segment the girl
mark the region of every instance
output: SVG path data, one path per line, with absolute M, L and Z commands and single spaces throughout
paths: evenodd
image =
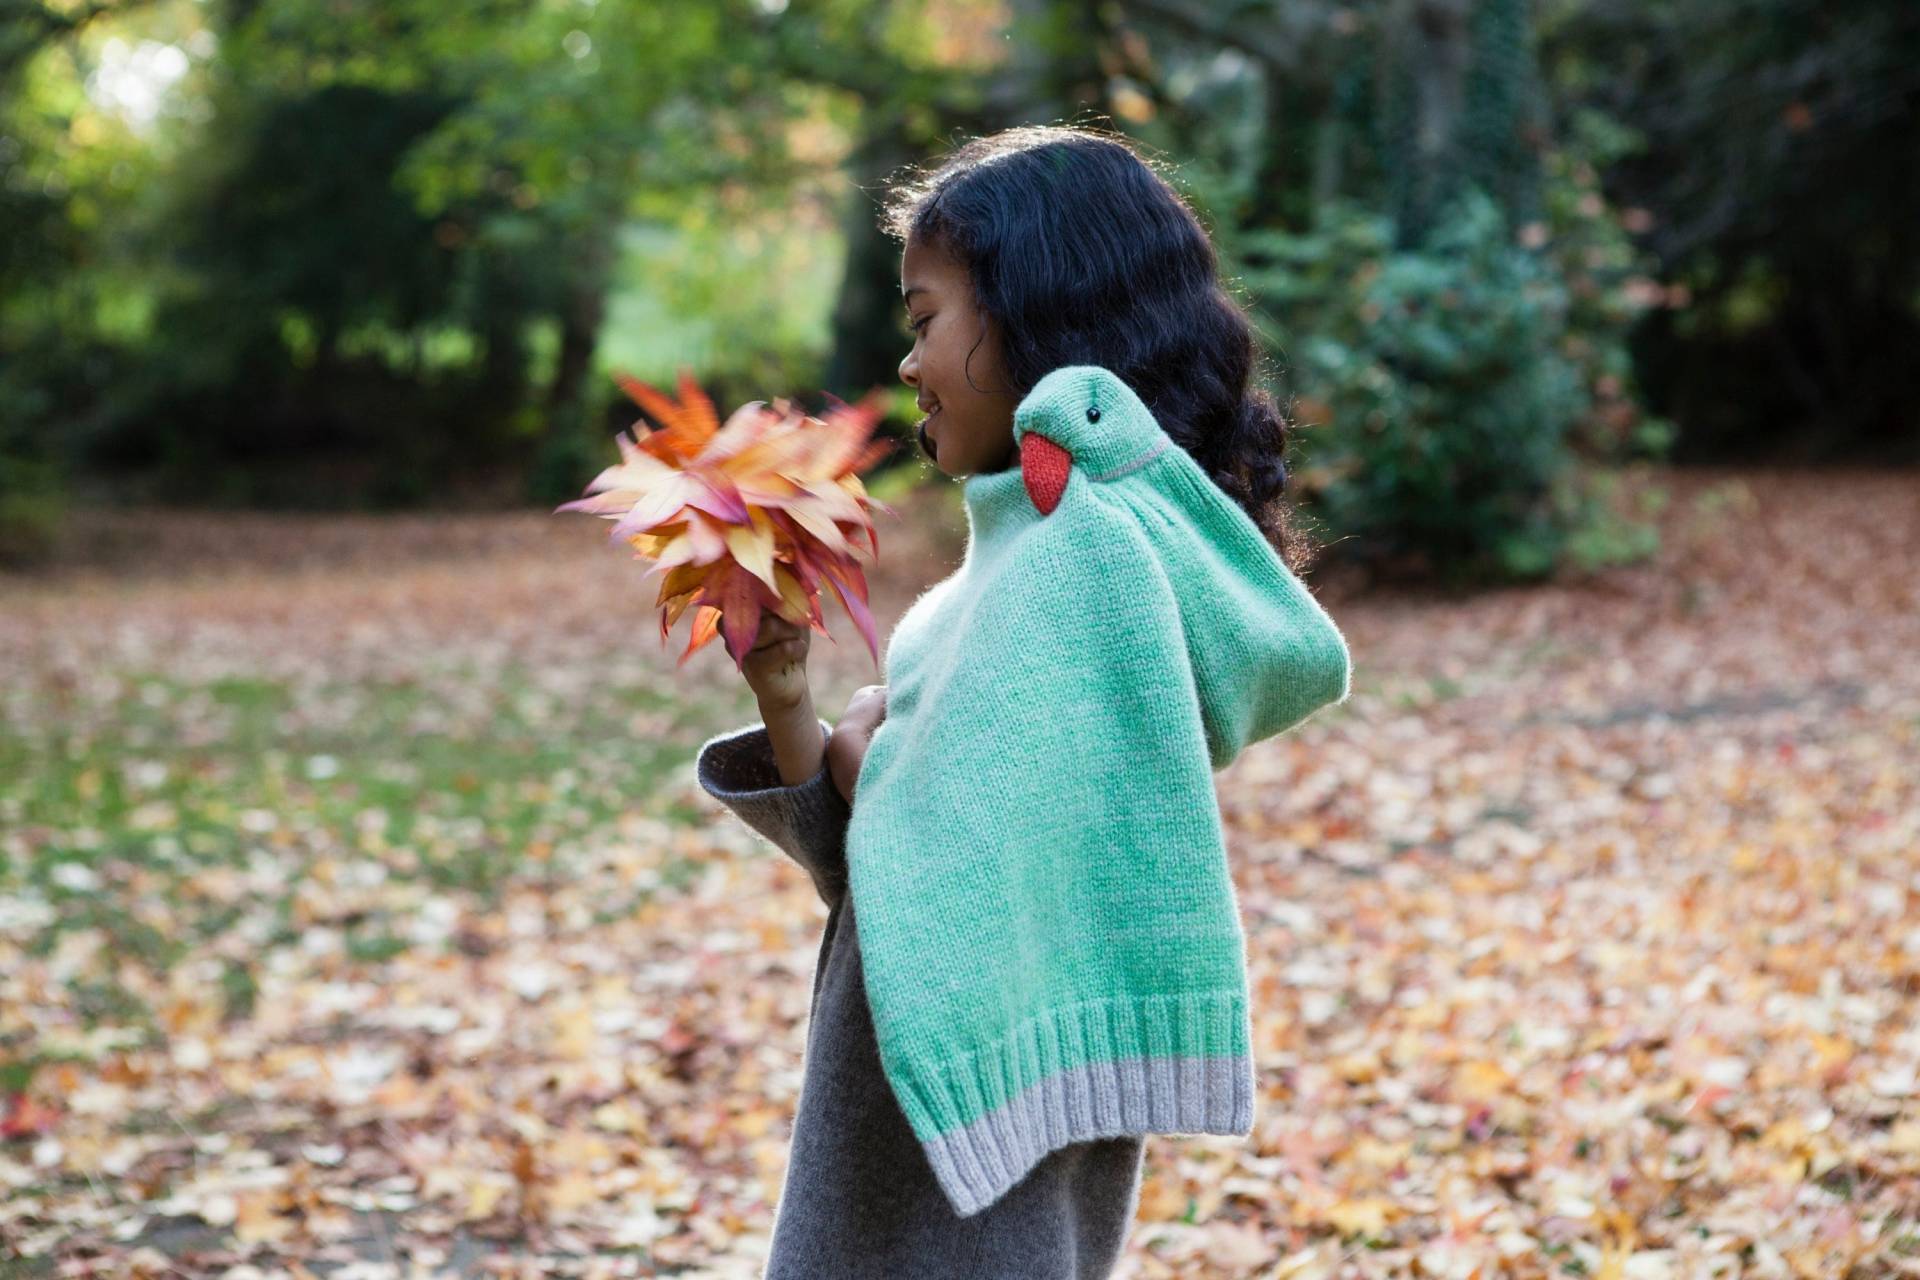
M 917 438 L 940 471 L 967 480 L 970 564 L 980 535 L 1036 518 L 1060 502 L 1061 489 L 1033 479 L 1066 453 L 1037 433 L 1033 394 L 1053 406 L 1102 388 L 1110 425 L 1131 404 L 1133 426 L 1159 442 L 1087 478 L 1134 503 L 1169 536 L 1233 544 L 1218 555 L 1188 555 L 1158 601 L 1181 618 L 1197 663 L 1177 673 L 1216 764 L 1348 690 L 1345 646 L 1288 568 L 1292 539 L 1283 509 L 1285 424 L 1268 396 L 1249 387 L 1257 352 L 1249 324 L 1219 286 L 1214 249 L 1189 208 L 1122 138 L 1080 128 L 1024 127 L 967 143 L 924 182 L 895 190 L 884 225 L 902 243 L 902 291 L 915 344 L 898 370 L 926 413 Z M 1046 1154 L 1009 1180 L 1010 1155 L 990 1186 L 973 1151 L 933 1164 L 882 1070 L 850 891 L 846 833 L 869 744 L 886 724 L 888 685 L 859 689 L 836 726 L 816 717 L 805 672 L 809 630 L 768 616 L 744 665 L 764 722 L 709 739 L 696 762 L 701 785 L 808 870 L 829 912 L 816 970 L 803 1082 L 766 1276 L 1091 1280 L 1112 1273 L 1138 1202 L 1145 1132 L 1089 1137 L 1048 1148 L 1025 1120 L 994 1119 L 993 1157 L 1018 1149 Z M 1112 1102 L 1120 1126 L 1161 1132 L 1249 1132 L 1252 1063 L 1248 1050 L 1200 1069 L 1221 1071 L 1190 1124 L 1148 1123 L 1145 1092 Z M 982 780 L 974 808 L 982 828 L 1007 808 L 1003 782 Z M 1148 1067 L 1145 1088 L 1158 1099 L 1196 1075 L 1157 1077 Z M 1045 1102 L 1059 1116 L 1085 1101 L 1071 1084 Z M 968 635 L 928 637 L 922 624 L 913 645 L 968 647 Z M 903 622 L 889 642 L 887 669 L 897 690 Z M 1124 843 L 1142 812 L 1115 801 Z M 1129 718 L 1156 702 L 1121 687 Z M 1283 655 L 1266 637 L 1283 631 L 1292 647 Z M 1196 631 L 1225 637 L 1212 654 Z M 1153 461 L 1171 440 L 1185 455 Z M 1162 504 L 1154 486 L 1181 490 Z M 891 766 L 905 739 L 889 740 Z M 966 584 L 965 568 L 941 586 Z

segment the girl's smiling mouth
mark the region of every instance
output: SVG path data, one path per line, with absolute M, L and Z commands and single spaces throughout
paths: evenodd
M 937 462 L 937 443 L 931 436 L 928 429 L 930 425 L 938 415 L 940 409 L 936 408 L 918 423 L 916 429 L 916 434 L 923 449 L 929 458 Z

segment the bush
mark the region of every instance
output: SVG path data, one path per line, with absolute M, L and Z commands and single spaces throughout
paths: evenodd
M 1542 577 L 1564 564 L 1591 566 L 1649 551 L 1650 531 L 1613 513 L 1611 465 L 1627 450 L 1586 429 L 1596 418 L 1595 386 L 1604 369 L 1611 404 L 1620 400 L 1623 327 L 1571 288 L 1558 257 L 1517 243 L 1497 205 L 1472 187 L 1439 218 L 1421 246 L 1395 251 L 1392 220 L 1345 202 L 1328 205 L 1312 233 L 1242 232 L 1234 250 L 1265 259 L 1240 277 L 1268 311 L 1285 318 L 1285 332 L 1267 334 L 1283 359 L 1295 419 L 1303 426 L 1301 481 L 1340 551 L 1366 560 L 1398 560 L 1454 578 Z M 1579 332 L 1575 319 L 1592 320 L 1598 331 Z
M 63 524 L 67 506 L 64 486 L 56 468 L 52 464 L 0 455 L 0 566 L 15 568 L 37 564 L 52 552 Z
M 68 463 L 57 448 L 52 408 L 64 389 L 55 381 L 42 376 L 33 343 L 9 343 L 0 352 L 0 476 L 0 567 L 25 568 L 46 560 L 55 548 L 68 509 Z M 75 367 L 101 369 L 98 350 L 73 342 Z

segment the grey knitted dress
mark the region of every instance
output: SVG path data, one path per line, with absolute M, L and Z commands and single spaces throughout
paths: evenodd
M 708 739 L 696 760 L 700 786 L 807 870 L 829 911 L 816 964 L 801 1090 L 764 1280 L 1106 1280 L 1116 1264 L 1137 1207 L 1144 1154 L 1143 1134 L 1079 1142 L 1052 1151 L 1000 1199 L 972 1216 L 958 1216 L 939 1186 L 884 1073 L 865 995 L 852 898 L 847 892 L 845 834 L 851 811 L 824 762 L 815 777 L 794 786 L 782 786 L 765 726 L 756 724 Z

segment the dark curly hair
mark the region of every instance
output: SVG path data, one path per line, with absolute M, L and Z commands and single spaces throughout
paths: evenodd
M 1035 125 L 1012 128 L 966 141 L 933 167 L 893 180 L 884 200 L 879 228 L 893 239 L 942 249 L 967 269 L 977 307 L 1000 325 L 1007 374 L 1021 397 L 1052 369 L 1078 364 L 1104 365 L 1131 386 L 1165 431 L 1246 511 L 1284 562 L 1298 572 L 1310 554 L 1285 502 L 1287 422 L 1271 394 L 1249 384 L 1262 357 L 1252 326 L 1218 281 L 1218 255 L 1198 217 L 1129 138 L 1084 126 Z

